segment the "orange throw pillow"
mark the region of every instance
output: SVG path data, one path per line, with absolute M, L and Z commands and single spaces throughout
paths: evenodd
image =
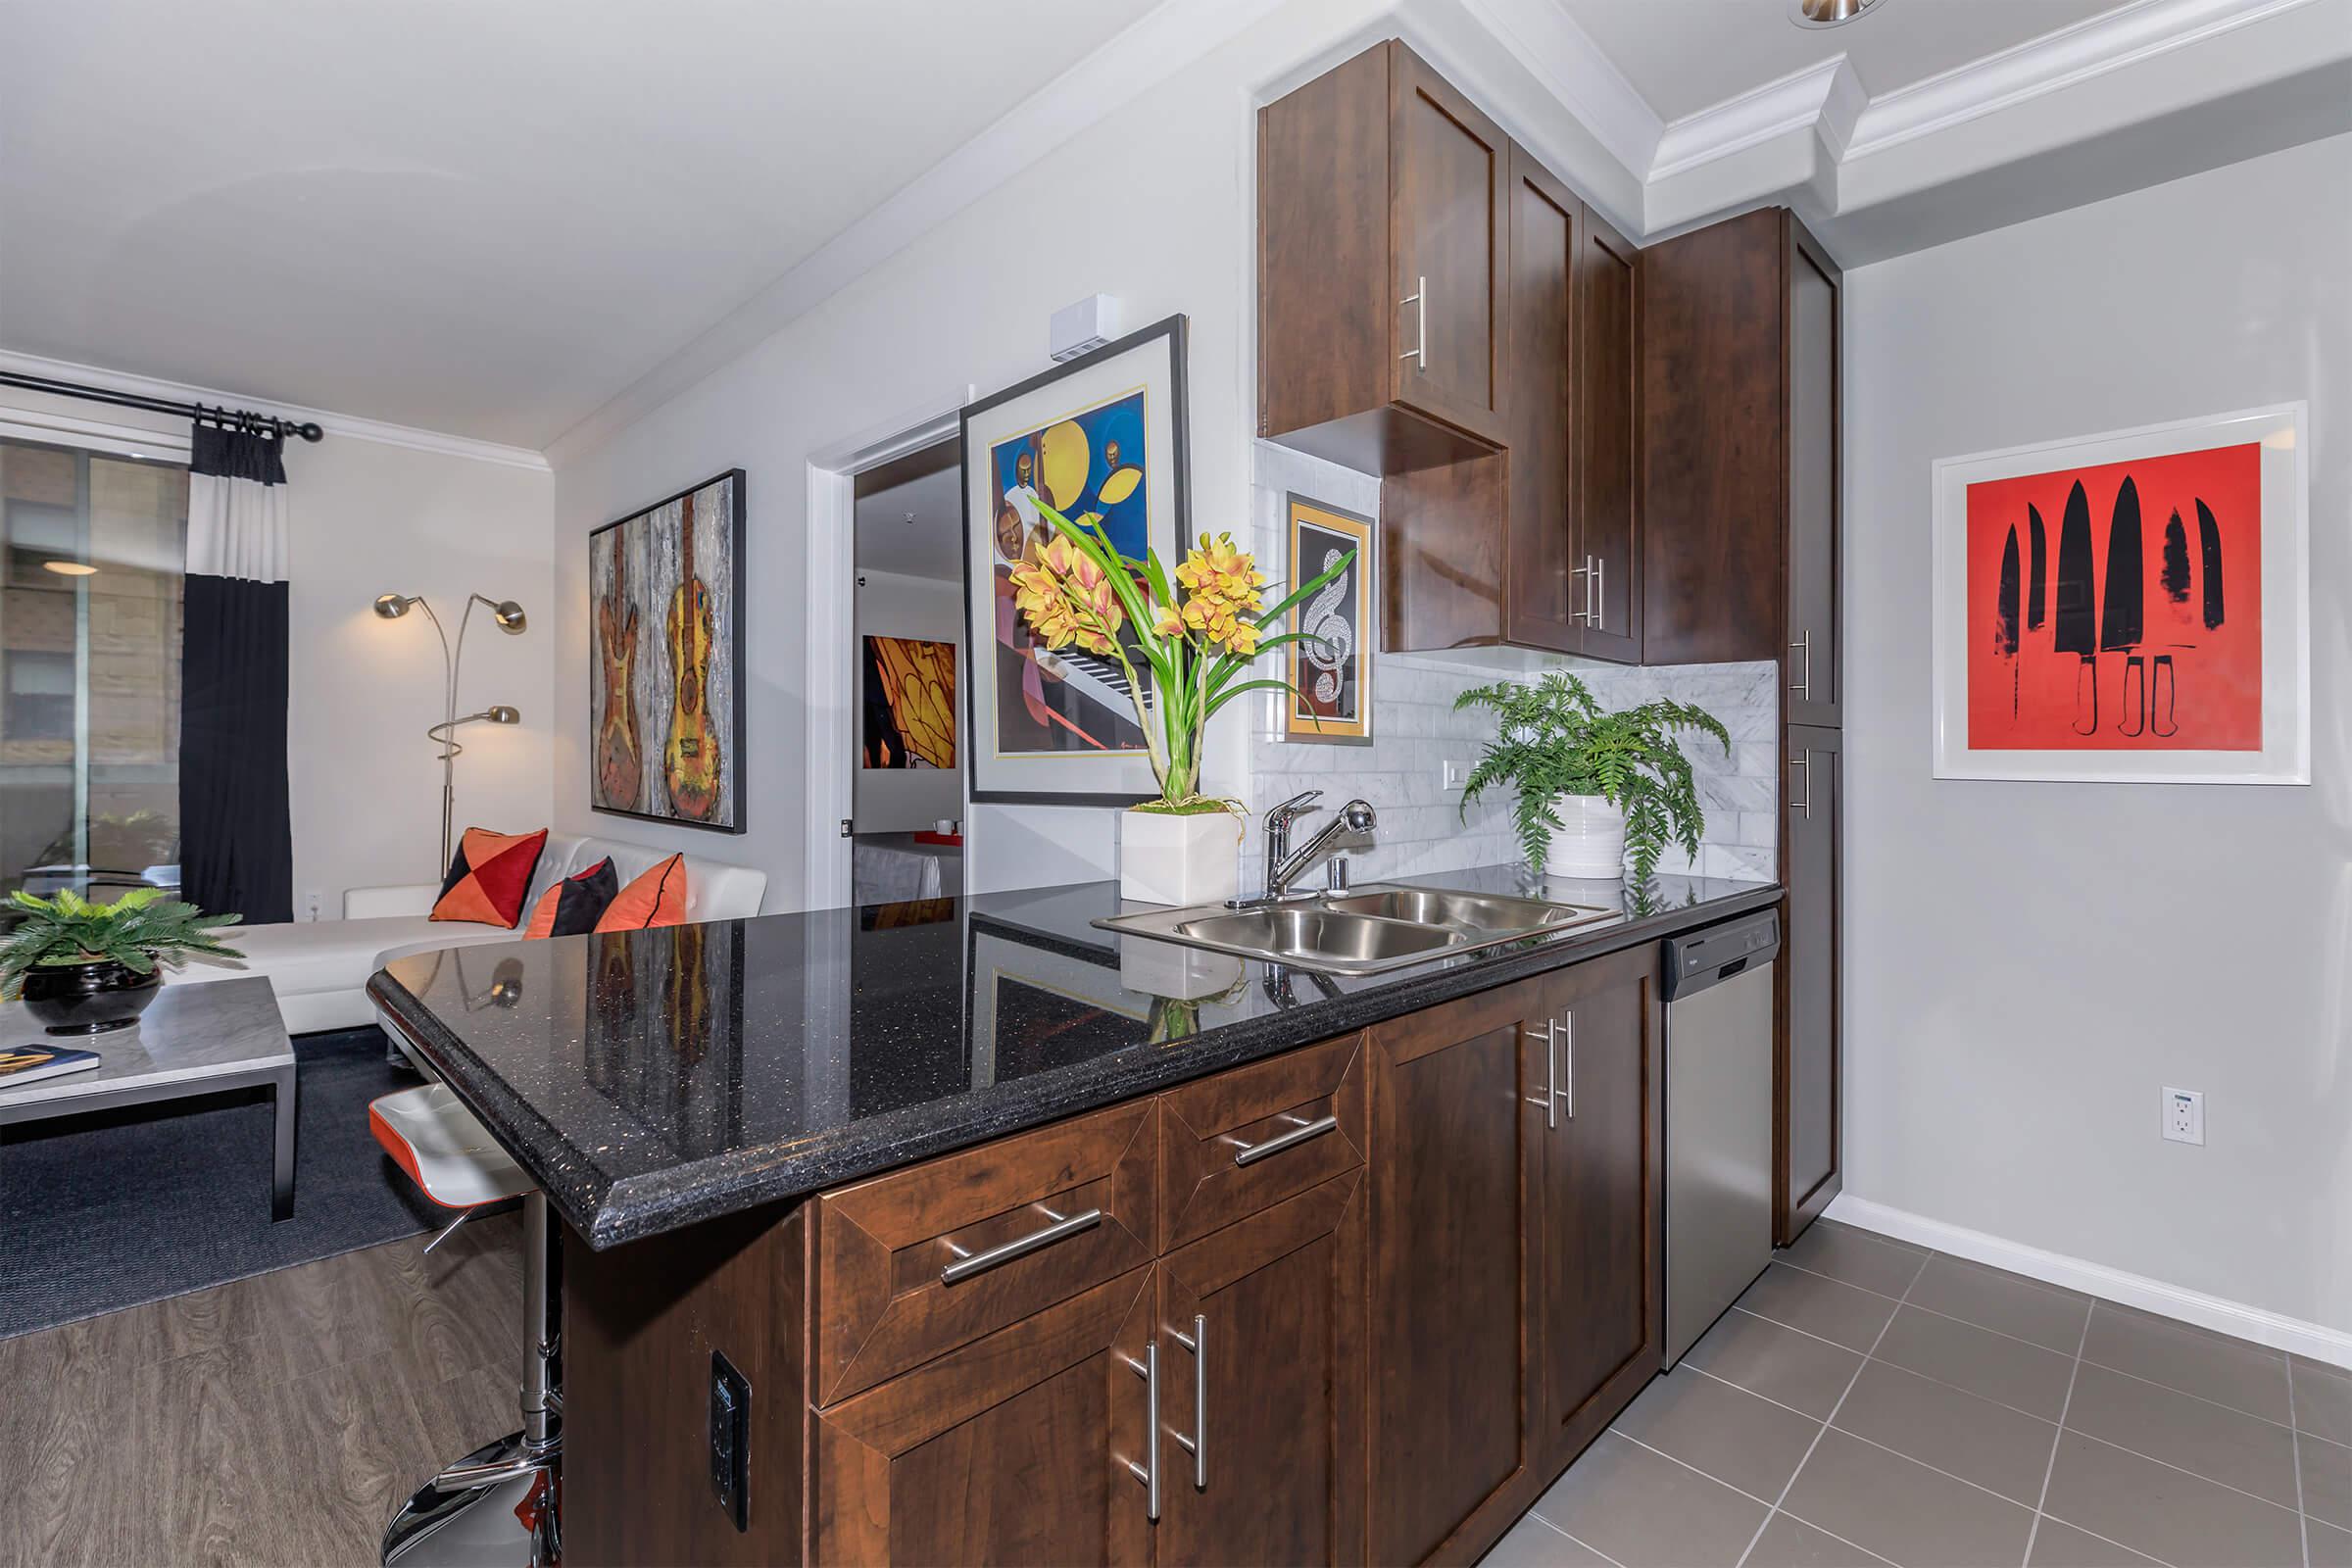
M 604 933 L 681 925 L 685 920 L 687 886 L 682 855 L 673 855 L 655 864 L 622 889 L 607 907 L 594 929 Z
M 470 827 L 464 834 L 429 918 L 436 921 L 460 921 L 513 928 L 520 918 L 530 883 L 548 836 L 548 829 L 520 835 L 501 834 Z

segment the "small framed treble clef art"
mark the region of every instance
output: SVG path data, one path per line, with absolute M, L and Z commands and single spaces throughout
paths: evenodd
M 1290 492 L 1285 499 L 1289 583 L 1308 582 L 1348 560 L 1347 569 L 1292 611 L 1290 630 L 1300 638 L 1286 648 L 1283 739 L 1300 743 L 1370 745 L 1373 739 L 1372 675 L 1370 611 L 1374 595 L 1374 526 L 1370 519 Z

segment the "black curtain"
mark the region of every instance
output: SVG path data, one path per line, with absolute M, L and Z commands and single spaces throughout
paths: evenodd
M 180 766 L 181 897 L 210 911 L 241 913 L 247 925 L 292 919 L 290 814 L 287 768 L 288 604 L 285 576 L 285 477 L 278 438 L 262 431 L 198 423 L 192 437 L 187 575 L 184 585 Z

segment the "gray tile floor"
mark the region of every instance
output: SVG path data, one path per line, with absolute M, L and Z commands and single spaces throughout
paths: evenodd
M 2159 1562 L 2184 1568 L 2352 1568 L 2352 1373 L 1825 1220 L 1778 1259 L 1672 1374 L 1655 1381 L 1486 1558 L 1491 1568 L 1613 1564 L 1620 1568 L 1753 1568 L 1889 1563 L 1905 1568 L 2092 1568 Z

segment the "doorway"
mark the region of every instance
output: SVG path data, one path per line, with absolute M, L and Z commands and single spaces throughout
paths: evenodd
M 963 793 L 961 663 L 963 632 L 959 414 L 975 390 L 964 385 L 867 433 L 811 454 L 808 468 L 806 681 L 807 830 L 803 907 L 831 908 L 859 903 L 858 863 L 868 867 L 866 892 L 891 897 L 956 896 L 965 884 L 962 832 L 970 819 Z M 911 645 L 947 644 L 954 659 L 917 647 L 892 647 L 875 669 L 875 733 L 868 746 L 868 634 Z M 951 666 L 956 677 L 945 704 L 904 684 Z M 894 691 L 907 711 L 893 711 Z
M 854 476 L 854 626 L 859 659 L 851 700 L 858 713 L 858 757 L 852 782 L 852 902 L 861 905 L 959 896 L 963 886 L 963 773 L 957 749 L 964 633 L 961 469 L 958 443 L 952 438 L 911 452 Z

